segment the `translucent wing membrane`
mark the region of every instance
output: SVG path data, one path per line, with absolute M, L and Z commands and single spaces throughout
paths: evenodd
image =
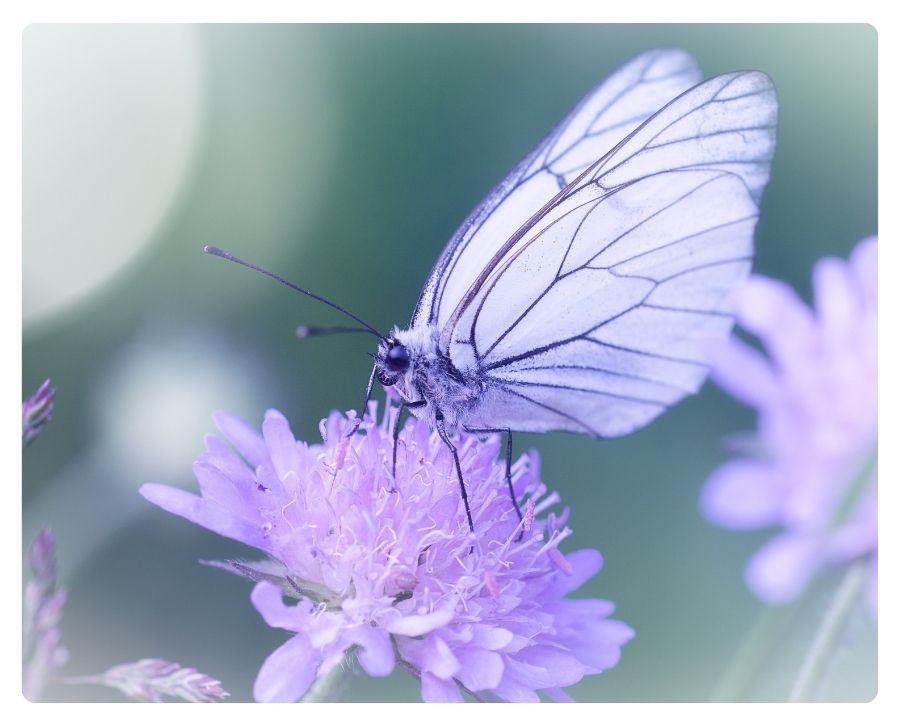
M 748 274 L 759 199 L 768 176 L 774 150 L 777 103 L 770 79 L 758 72 L 742 72 L 716 77 L 679 96 L 583 171 L 517 234 L 494 246 L 485 271 L 461 297 L 441 337 L 456 368 L 483 370 L 489 384 L 485 404 L 471 427 L 541 431 L 563 429 L 604 437 L 624 435 L 642 426 L 701 385 L 706 375 L 704 351 L 711 341 L 726 336 L 732 323 L 724 304 L 731 287 Z M 547 175 L 594 127 L 581 122 L 579 136 L 570 137 L 570 124 L 558 131 L 526 163 L 526 168 L 544 168 Z M 545 150 L 553 162 L 539 162 Z
M 702 79 L 694 59 L 682 50 L 665 49 L 648 52 L 632 60 L 595 88 L 481 203 L 451 238 L 426 282 L 413 316 L 412 325 L 433 324 L 443 327 L 477 278 L 503 245 L 556 195 L 589 167 L 608 152 L 622 139 L 666 103 Z

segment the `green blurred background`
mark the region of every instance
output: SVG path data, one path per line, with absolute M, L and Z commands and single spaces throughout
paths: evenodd
M 297 323 L 343 324 L 334 313 L 258 276 L 200 253 L 204 242 L 223 246 L 340 302 L 381 328 L 408 322 L 418 291 L 443 244 L 483 195 L 600 79 L 633 55 L 655 47 L 682 46 L 695 55 L 707 76 L 750 67 L 771 75 L 781 106 L 777 154 L 757 233 L 757 271 L 787 280 L 808 298 L 811 265 L 824 254 L 846 255 L 858 239 L 876 232 L 876 30 L 865 25 L 34 26 L 24 31 L 24 252 L 23 397 L 50 376 L 59 388 L 54 421 L 24 456 L 23 545 L 46 523 L 58 537 L 61 576 L 70 593 L 62 635 L 72 654 L 66 673 L 83 674 L 151 655 L 179 661 L 219 677 L 236 700 L 249 700 L 257 667 L 287 636 L 266 626 L 249 604 L 250 583 L 199 564 L 197 560 L 249 555 L 246 549 L 155 509 L 136 494 L 141 482 L 160 481 L 194 489 L 191 466 L 216 408 L 232 409 L 257 424 L 268 406 L 287 413 L 299 438 L 317 439 L 317 424 L 330 410 L 357 407 L 369 372 L 369 338 L 349 337 L 299 341 L 292 334 Z M 781 701 L 833 581 L 824 577 L 801 603 L 769 614 L 769 631 L 750 636 L 760 648 L 758 666 L 738 678 L 747 688 L 716 691 L 733 655 L 764 611 L 742 584 L 742 566 L 768 534 L 719 531 L 699 517 L 696 498 L 706 477 L 727 455 L 723 438 L 754 426 L 754 415 L 710 385 L 648 428 L 623 440 L 602 442 L 565 434 L 517 437 L 517 447 L 540 447 L 545 481 L 573 508 L 571 548 L 595 547 L 605 555 L 606 567 L 581 593 L 615 600 L 618 615 L 638 632 L 615 669 L 569 689 L 579 701 L 702 701 L 714 696 Z M 828 700 L 868 700 L 875 692 L 875 626 L 859 612 L 819 695 Z M 417 684 L 399 672 L 386 681 L 358 678 L 344 695 L 345 700 L 418 700 Z M 54 700 L 117 700 L 115 693 L 88 687 L 55 687 L 47 696 Z

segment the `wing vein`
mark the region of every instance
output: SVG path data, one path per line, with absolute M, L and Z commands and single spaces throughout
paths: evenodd
M 520 392 L 513 390 L 506 386 L 501 386 L 502 390 L 509 394 L 525 400 L 537 406 L 569 420 L 582 427 L 592 435 L 599 438 L 600 434 L 594 428 L 578 418 L 570 414 L 555 408 L 544 403 L 536 400 Z
M 735 220 L 712 226 L 684 236 L 667 243 L 624 259 L 608 268 L 610 271 L 617 266 L 639 259 L 642 257 L 656 253 L 661 250 L 665 249 L 703 235 L 713 231 L 723 229 L 744 222 L 755 219 L 758 215 L 748 215 L 748 216 Z
M 731 318 L 734 316 L 730 313 L 718 310 L 696 309 L 676 307 L 644 302 L 642 305 L 646 308 L 669 312 L 686 313 L 692 314 L 716 316 L 726 318 Z
M 761 125 L 730 129 L 725 129 L 672 140 L 653 144 L 649 144 L 644 147 L 643 151 L 658 149 L 673 145 L 697 141 L 699 139 L 705 139 L 728 134 L 737 134 L 742 135 L 747 132 L 752 131 L 762 131 L 775 129 L 775 125 Z
M 519 367 L 515 369 L 516 372 L 539 371 L 566 370 L 576 370 L 601 373 L 608 375 L 626 379 L 649 383 L 665 387 L 684 394 L 691 393 L 690 389 L 673 384 L 673 383 L 655 378 L 599 366 L 593 366 L 569 364 L 562 364 L 558 365 L 552 365 Z
M 653 405 L 665 408 L 668 403 L 653 399 L 647 399 L 614 392 L 598 390 L 561 384 L 557 384 L 528 381 L 517 381 L 513 382 L 505 381 L 507 389 L 510 385 L 531 388 L 545 388 L 557 390 L 565 390 L 580 393 L 605 396 L 634 403 Z M 492 377 L 490 381 L 497 382 L 504 380 Z

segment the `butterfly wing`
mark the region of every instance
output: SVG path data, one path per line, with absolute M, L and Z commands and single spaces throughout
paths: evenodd
M 661 49 L 644 53 L 627 63 L 591 91 L 579 104 L 478 206 L 455 233 L 441 254 L 422 291 L 413 316 L 412 325 L 433 324 L 443 328 L 474 280 L 506 241 L 544 205 L 611 149 L 622 139 L 666 103 L 701 80 L 700 72 L 694 59 L 682 49 Z
M 749 272 L 758 205 L 774 153 L 777 100 L 769 78 L 755 71 L 721 75 L 689 90 L 665 106 L 576 179 L 522 231 L 498 248 L 477 281 L 462 295 L 441 336 L 456 368 L 482 370 L 487 384 L 484 403 L 470 427 L 533 431 L 568 430 L 604 437 L 622 436 L 644 425 L 686 395 L 699 389 L 707 374 L 704 351 L 710 340 L 724 338 L 732 324 L 724 303 L 731 288 Z

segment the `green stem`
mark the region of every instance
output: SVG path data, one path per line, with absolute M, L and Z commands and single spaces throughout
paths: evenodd
M 335 702 L 339 694 L 348 681 L 351 674 L 350 663 L 346 660 L 333 668 L 326 674 L 315 681 L 300 702 L 308 703 Z
M 747 690 L 756 679 L 761 665 L 772 650 L 774 643 L 778 642 L 788 622 L 795 613 L 796 605 L 778 607 L 764 606 L 755 620 L 741 641 L 736 652 L 727 665 L 709 698 L 710 702 L 737 702 L 743 699 Z
M 791 702 L 808 701 L 812 699 L 821 674 L 829 658 L 832 654 L 865 581 L 867 565 L 865 560 L 858 560 L 849 566 L 833 596 L 810 645 L 787 699 Z

